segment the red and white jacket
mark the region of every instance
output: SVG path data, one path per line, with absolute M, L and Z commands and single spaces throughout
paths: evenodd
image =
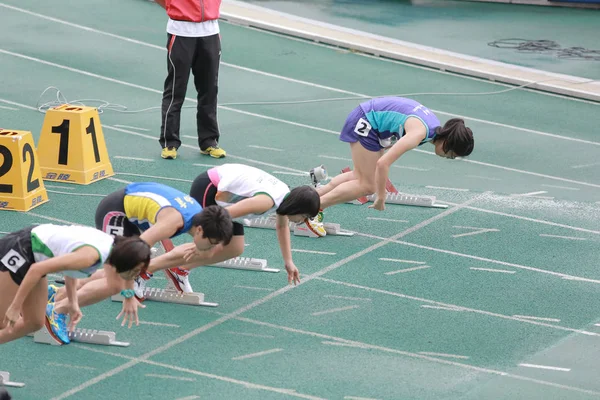
M 166 10 L 168 15 L 172 20 L 196 22 L 202 22 L 219 19 L 220 11 L 221 0 L 166 0 Z

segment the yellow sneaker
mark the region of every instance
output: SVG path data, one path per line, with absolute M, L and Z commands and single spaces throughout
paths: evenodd
M 319 221 L 319 216 L 317 216 L 313 218 L 308 218 L 304 221 L 309 230 L 313 232 L 315 234 L 320 237 L 324 237 L 327 234 L 325 229 L 324 226 L 323 222 Z
M 217 146 L 210 146 L 203 150 L 200 150 L 200 153 L 204 155 L 209 155 L 214 158 L 222 158 L 226 156 L 226 152 L 222 149 Z
M 161 157 L 164 159 L 176 159 L 177 155 L 177 149 L 174 147 L 168 147 L 163 149 L 161 153 Z

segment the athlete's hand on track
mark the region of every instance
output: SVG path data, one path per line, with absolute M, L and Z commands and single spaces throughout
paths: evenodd
M 380 199 L 377 197 L 373 203 L 373 204 L 369 206 L 369 208 L 373 208 L 377 210 L 381 211 L 385 210 L 385 200 L 381 199 Z
M 80 321 L 82 319 L 83 315 L 78 304 L 71 304 L 68 312 L 70 321 L 69 324 L 68 329 L 69 333 L 74 331 L 76 326 Z
M 141 303 L 134 297 L 124 299 L 121 313 L 117 316 L 117 320 L 123 316 L 123 320 L 121 326 L 125 325 L 129 318 L 129 323 L 128 328 L 131 328 L 135 321 L 136 326 L 139 326 L 138 311 L 138 307 L 145 308 L 146 306 Z
M 11 304 L 11 305 L 6 312 L 4 317 L 3 324 L 7 329 L 12 330 L 12 329 L 17 321 L 20 317 L 21 313 L 21 311 L 20 307 L 15 307 L 15 306 Z
M 286 265 L 285 267 L 288 274 L 288 282 L 290 285 L 300 283 L 299 272 L 299 271 L 296 266 L 292 263 L 293 264 Z

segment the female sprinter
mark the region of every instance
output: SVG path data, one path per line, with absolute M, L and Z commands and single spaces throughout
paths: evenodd
M 433 112 L 421 104 L 411 99 L 398 97 L 382 97 L 363 102 L 350 113 L 341 132 L 340 140 L 350 143 L 354 170 L 334 177 L 329 183 L 316 189 L 321 197 L 321 211 L 328 207 L 354 200 L 363 196 L 375 194 L 374 203 L 370 207 L 381 211 L 385 209 L 386 185 L 390 166 L 406 152 L 428 142 L 433 144 L 437 155 L 445 158 L 466 157 L 473 151 L 474 145 L 473 133 L 470 128 L 466 127 L 462 119 L 454 118 L 449 120 L 442 126 Z M 322 221 L 322 212 L 317 217 L 306 221 L 311 230 L 321 236 L 325 236 Z
M 138 237 L 113 237 L 97 229 L 83 226 L 64 226 L 49 224 L 34 225 L 9 234 L 0 239 L 0 315 L 2 319 L 0 326 L 0 344 L 20 338 L 38 330 L 51 321 L 46 319 L 48 300 L 48 286 L 46 275 L 52 273 L 60 273 L 64 275 L 70 306 L 68 311 L 70 318 L 69 330 L 73 330 L 82 317 L 76 293 L 76 279 L 89 277 L 103 265 L 107 277 L 132 280 L 149 265 L 151 252 L 149 245 Z M 68 332 L 65 325 L 57 338 L 65 343 L 69 342 Z
M 229 214 L 220 206 L 203 207 L 194 199 L 182 192 L 169 186 L 153 182 L 135 182 L 106 196 L 97 206 L 95 218 L 96 228 L 109 234 L 128 237 L 138 236 L 151 246 L 162 240 L 176 237 L 188 233 L 193 239 L 192 245 L 200 251 L 207 251 L 219 243 L 228 244 L 231 239 L 233 225 Z M 119 292 L 120 285 L 116 282 L 109 282 L 102 270 L 98 271 L 92 277 L 78 282 L 78 298 L 87 306 L 98 302 Z M 129 319 L 129 328 L 134 323 L 139 324 L 137 307 L 146 307 L 139 303 L 144 300 L 146 272 L 128 283 L 128 288 L 133 289 L 135 296 L 125 297 L 121 313 L 117 318 L 123 317 L 122 327 Z M 166 275 L 180 292 L 194 292 L 189 282 L 188 271 L 175 267 L 166 271 Z M 49 292 L 56 311 L 60 316 L 68 311 L 69 303 L 64 289 L 58 290 L 54 298 L 52 293 L 55 289 L 51 286 Z
M 233 236 L 229 244 L 215 247 L 212 252 L 198 252 L 194 248 L 186 246 L 193 255 L 185 252 L 186 245 L 182 245 L 170 252 L 153 259 L 148 270 L 148 274 L 182 264 L 188 269 L 204 265 L 210 265 L 240 256 L 243 252 L 245 246 L 243 225 L 238 221 L 247 216 L 259 216 L 274 211 L 276 215 L 276 231 L 288 278 L 289 284 L 299 282 L 299 272 L 292 259 L 289 221 L 299 224 L 310 218 L 315 217 L 319 211 L 319 195 L 312 186 L 301 186 L 290 190 L 286 184 L 264 171 L 248 165 L 229 163 L 212 168 L 196 177 L 191 186 L 190 195 L 205 208 L 215 204 L 226 208 L 233 221 Z

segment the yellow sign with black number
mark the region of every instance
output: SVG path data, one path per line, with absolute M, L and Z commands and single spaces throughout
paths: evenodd
M 47 193 L 42 178 L 32 134 L 28 131 L 23 131 L 0 129 L 0 210 L 27 211 L 48 201 Z
M 58 107 L 47 110 L 37 147 L 43 179 L 45 180 L 88 185 L 94 182 L 114 175 L 108 154 L 98 113 L 96 108 L 64 104 Z

